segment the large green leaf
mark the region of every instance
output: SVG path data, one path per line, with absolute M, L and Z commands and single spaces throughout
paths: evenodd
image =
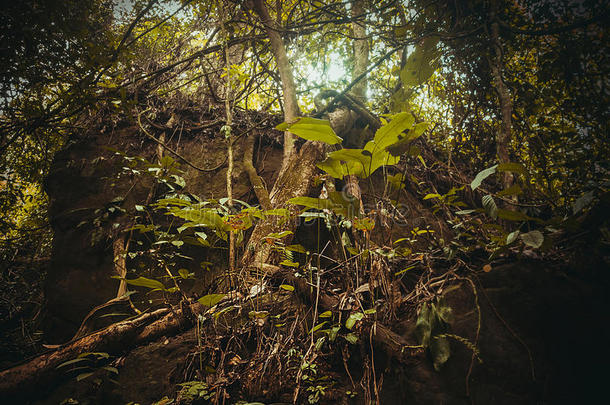
M 415 120 L 413 115 L 409 112 L 403 112 L 392 116 L 390 122 L 378 129 L 371 144 L 371 148 L 364 147 L 373 153 L 378 149 L 383 149 L 397 142 L 407 138 L 407 135 L 402 133 L 406 130 L 412 128 Z
M 342 179 L 344 176 L 343 167 L 340 160 L 328 156 L 325 160 L 321 162 L 316 164 L 317 167 L 328 174 L 334 178 L 338 179 Z
M 436 65 L 435 60 L 438 56 L 438 51 L 436 50 L 437 38 L 428 38 L 423 44 L 416 46 L 415 50 L 409 55 L 403 68 L 400 73 L 400 77 L 404 87 L 410 87 L 417 86 L 426 82 L 434 72 L 436 69 Z
M 531 232 L 521 234 L 520 237 L 526 245 L 527 245 L 534 248 L 538 248 L 542 245 L 544 241 L 544 237 L 542 233 L 537 230 L 533 230 L 535 231 L 529 231 Z
M 492 196 L 490 195 L 486 195 L 482 197 L 482 204 L 485 211 L 492 219 L 496 219 L 498 216 L 498 208 Z
M 194 223 L 198 225 L 216 230 L 227 230 L 227 226 L 222 219 L 222 218 L 215 209 L 207 208 L 189 208 L 191 207 L 181 208 L 173 207 L 169 209 L 169 214 L 170 214 Z
M 284 131 L 289 131 L 298 136 L 307 140 L 319 141 L 331 144 L 337 144 L 342 142 L 342 138 L 336 135 L 330 125 L 330 121 L 307 117 L 303 117 L 292 123 L 283 123 L 277 126 L 276 129 Z
M 471 183 L 471 188 L 473 191 L 481 185 L 482 181 L 491 175 L 495 173 L 498 165 L 495 165 L 491 167 L 483 170 L 476 175 L 474 180 Z
M 342 163 L 342 172 L 343 176 L 348 175 L 353 175 L 364 178 L 363 174 L 370 165 L 371 160 L 370 157 L 363 153 L 363 149 L 340 149 L 340 150 L 329 153 L 329 157 Z
M 324 209 L 333 209 L 333 202 L 327 199 L 323 199 L 310 197 L 296 197 L 289 200 L 288 199 L 288 203 L 296 205 L 301 205 L 307 208 L 312 208 L 321 210 Z
M 208 294 L 198 299 L 199 303 L 204 306 L 211 307 L 215 305 L 223 299 L 226 295 L 227 294 Z
M 127 284 L 137 286 L 145 287 L 153 289 L 158 289 L 165 290 L 165 289 L 164 285 L 160 282 L 156 280 L 143 277 L 139 277 L 135 279 L 127 279 L 121 278 L 126 281 Z
M 347 329 L 351 330 L 354 326 L 356 322 L 361 320 L 364 318 L 364 314 L 361 312 L 357 312 L 351 314 L 346 321 L 345 325 Z

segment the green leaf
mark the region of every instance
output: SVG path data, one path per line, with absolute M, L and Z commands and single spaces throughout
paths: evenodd
M 311 334 L 317 331 L 323 327 L 323 326 L 329 322 L 325 321 L 317 325 L 311 329 L 310 334 Z
M 215 209 L 207 208 L 195 208 L 187 207 L 183 208 L 172 207 L 168 208 L 169 214 L 186 220 L 195 223 L 199 226 L 207 227 L 216 230 L 228 230 L 228 226 L 224 222 L 221 217 Z
M 375 134 L 373 141 L 377 150 L 383 150 L 389 146 L 407 138 L 407 135 L 402 133 L 406 130 L 412 128 L 415 120 L 413 115 L 409 112 L 403 112 L 392 116 L 390 122 L 378 129 Z
M 298 136 L 307 140 L 319 141 L 331 144 L 337 144 L 342 142 L 342 138 L 338 137 L 332 129 L 328 120 L 324 120 L 307 117 L 302 117 L 292 124 L 286 123 L 282 123 L 275 128 L 282 131 L 288 131 Z
M 496 219 L 498 216 L 498 209 L 496 204 L 492 196 L 490 195 L 486 195 L 482 197 L 482 204 L 485 211 L 492 219 Z
M 125 280 L 127 284 L 137 286 L 145 287 L 153 289 L 158 289 L 165 290 L 165 289 L 164 285 L 160 282 L 156 280 L 143 277 L 139 277 L 135 279 L 131 279 L 131 280 L 123 278 L 118 277 L 114 277 Z
M 358 340 L 358 337 L 353 333 L 348 333 L 345 337 L 346 340 L 351 344 L 356 344 Z
M 330 311 L 326 311 L 318 315 L 320 319 L 321 318 L 328 318 L 332 317 L 332 312 Z
M 518 237 L 520 233 L 517 229 L 517 231 L 511 232 L 511 233 L 507 235 L 506 242 L 507 245 L 513 243 Z
M 345 325 L 347 329 L 351 330 L 357 321 L 359 321 L 363 319 L 365 315 L 361 312 L 357 312 L 351 314 L 346 321 Z
M 430 343 L 430 339 L 432 331 L 432 312 L 428 303 L 424 303 L 421 308 L 416 323 L 416 333 L 422 346 L 427 348 Z
M 179 275 L 184 279 L 188 279 L 190 274 L 188 270 L 183 268 L 182 268 L 178 270 Z
M 310 197 L 295 197 L 288 200 L 288 203 L 295 205 L 301 205 L 307 208 L 320 209 L 318 210 L 328 209 L 332 209 L 334 204 L 331 200 L 327 199 L 316 198 Z
M 410 53 L 403 68 L 400 73 L 401 80 L 404 87 L 412 87 L 420 85 L 424 83 L 429 79 L 436 69 L 436 65 L 435 60 L 438 56 L 438 51 L 436 48 L 437 38 L 429 38 L 422 44 L 416 46 L 414 51 Z
M 415 265 L 411 266 L 410 266 L 406 268 L 395 273 L 395 276 L 399 276 L 399 275 L 404 273 L 416 267 Z
M 223 299 L 226 295 L 227 294 L 208 294 L 198 299 L 198 302 L 202 305 L 207 307 L 211 307 L 215 305 Z
M 95 373 L 92 372 L 88 372 L 80 374 L 76 377 L 77 382 L 78 381 L 81 381 L 89 377 Z
M 495 165 L 491 167 L 483 170 L 476 175 L 474 180 L 472 181 L 470 186 L 473 191 L 481 185 L 482 181 L 491 175 L 495 173 L 498 165 Z
M 422 199 L 425 200 L 426 200 L 434 198 L 441 198 L 441 195 L 439 194 L 433 193 L 429 193 Z
M 521 234 L 520 236 L 524 243 L 529 246 L 534 248 L 538 248 L 543 245 L 541 244 L 544 242 L 544 238 L 543 234 L 539 231 L 537 230 L 533 230 L 535 231 L 529 231 L 531 232 Z
M 108 366 L 104 366 L 103 369 L 118 375 L 119 373 L 118 369 L 114 367 Z
M 248 315 L 250 319 L 264 319 L 268 317 L 269 316 L 269 312 L 267 311 L 250 311 Z
M 65 366 L 72 364 L 78 363 L 84 361 L 89 361 L 89 359 L 82 357 L 83 358 L 78 358 L 67 361 L 62 363 L 56 367 L 58 369 Z
M 343 171 L 343 167 L 340 160 L 335 159 L 329 156 L 325 160 L 316 164 L 319 169 L 325 172 L 334 178 L 338 179 L 342 179 L 345 174 Z
M 299 253 L 303 253 L 303 254 L 307 253 L 306 249 L 301 245 L 299 244 L 296 244 L 292 245 L 285 246 L 286 250 Z
M 294 292 L 294 287 L 290 285 L 285 284 L 281 284 L 283 285 L 280 285 L 280 288 L 284 289 L 284 290 L 292 292 L 293 290 Z
M 281 265 L 289 267 L 298 268 L 300 264 L 300 263 L 289 260 L 286 259 L 279 263 Z
M 590 205 L 594 198 L 594 194 L 593 191 L 589 191 L 585 193 L 574 202 L 573 207 L 573 214 L 576 214 L 583 210 L 583 209 L 589 205 Z

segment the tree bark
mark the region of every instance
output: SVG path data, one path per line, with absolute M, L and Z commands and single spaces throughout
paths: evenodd
M 352 73 L 352 80 L 354 80 L 367 71 L 369 60 L 369 48 L 365 24 L 360 20 L 364 20 L 365 12 L 363 0 L 353 0 L 351 5 L 352 29 L 354 39 L 353 42 L 354 67 Z M 351 92 L 354 97 L 364 104 L 366 103 L 367 79 L 364 77 L 354 85 Z
M 315 163 L 322 159 L 325 147 L 319 142 L 306 142 L 297 153 L 295 146 L 295 136 L 289 132 L 284 133 L 284 152 L 282 164 L 278 177 L 269 195 L 269 202 L 272 208 L 286 208 L 296 216 L 298 207 L 288 204 L 288 200 L 294 197 L 306 195 L 309 191 L 313 177 L 317 169 Z M 291 67 L 288 60 L 286 49 L 280 34 L 278 25 L 271 18 L 264 0 L 254 0 L 252 4 L 254 10 L 264 25 L 271 44 L 272 51 L 278 67 L 282 84 L 284 107 L 284 121 L 293 122 L 300 114 L 297 102 L 296 87 Z M 260 221 L 254 228 L 242 259 L 242 265 L 246 268 L 255 267 L 263 269 L 270 257 L 272 246 L 263 239 L 270 233 L 285 231 L 294 231 L 297 225 L 295 221 L 287 221 L 283 218 L 275 216 L 270 216 Z
M 354 39 L 353 42 L 353 49 L 354 67 L 352 73 L 352 82 L 365 73 L 368 67 L 369 59 L 369 50 L 368 41 L 366 37 L 366 28 L 364 22 L 359 20 L 364 20 L 365 13 L 364 0 L 353 0 L 351 4 L 352 30 Z M 346 183 L 345 192 L 359 201 L 359 215 L 364 214 L 364 210 L 361 192 L 357 176 L 349 175 L 345 179 Z M 351 93 L 353 97 L 364 105 L 366 101 L 367 81 L 365 76 L 352 88 Z
M 253 164 L 255 134 L 247 136 L 244 142 L 244 153 L 243 160 L 244 170 L 248 173 L 250 184 L 251 184 L 259 202 L 263 210 L 268 210 L 272 208 L 272 205 L 269 196 L 269 194 L 264 184 L 262 179 L 258 174 Z
M 134 347 L 177 332 L 192 326 L 196 315 L 204 312 L 204 307 L 197 302 L 180 308 L 173 309 L 165 308 L 144 314 L 134 319 L 116 323 L 102 330 L 68 343 L 55 350 L 43 354 L 27 362 L 0 372 L 0 397 L 8 398 L 25 393 L 34 393 L 33 387 L 47 384 L 60 377 L 65 373 L 65 369 L 56 369 L 64 362 L 77 358 L 79 354 L 90 352 L 103 352 L 112 355 L 119 355 Z
M 309 192 L 314 175 L 318 168 L 314 164 L 322 159 L 325 151 L 324 145 L 318 142 L 308 141 L 288 161 L 286 169 L 279 176 L 270 194 L 270 203 L 273 208 L 285 208 L 290 211 L 292 219 L 286 221 L 284 217 L 269 216 L 260 221 L 255 227 L 247 245 L 246 250 L 242 258 L 242 266 L 262 268 L 269 259 L 271 251 L 271 244 L 265 243 L 264 238 L 271 233 L 286 231 L 294 232 L 297 225 L 294 218 L 298 218 L 298 208 L 294 205 L 288 204 L 288 200 L 294 197 L 305 195 Z
M 265 28 L 271 44 L 271 48 L 279 71 L 283 92 L 284 114 L 284 121 L 288 122 L 292 122 L 301 114 L 297 103 L 296 88 L 292 70 L 287 55 L 285 46 L 280 34 L 280 28 L 277 23 L 272 20 L 264 0 L 253 0 L 253 8 L 258 15 Z M 294 153 L 295 145 L 295 136 L 287 130 L 284 134 L 284 154 L 280 176 L 288 166 L 289 160 Z
M 490 67 L 493 79 L 494 87 L 497 93 L 501 115 L 501 122 L 496 138 L 496 150 L 499 164 L 510 162 L 509 147 L 511 139 L 513 102 L 509 91 L 502 78 L 502 71 L 503 67 L 502 56 L 503 53 L 499 38 L 499 26 L 496 17 L 496 10 L 492 8 L 491 17 L 490 33 L 492 45 L 494 49 L 494 54 L 490 63 Z M 513 175 L 509 172 L 504 172 L 503 185 L 505 189 L 509 188 L 513 183 Z

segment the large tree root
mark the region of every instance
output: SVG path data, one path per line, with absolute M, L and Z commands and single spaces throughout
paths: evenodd
M 60 364 L 76 358 L 80 353 L 95 352 L 103 352 L 113 355 L 119 355 L 135 347 L 157 339 L 162 336 L 172 335 L 193 325 L 196 315 L 204 312 L 204 308 L 197 302 L 172 309 L 166 308 L 143 314 L 134 319 L 128 320 L 113 324 L 106 328 L 70 342 L 52 351 L 47 352 L 27 362 L 0 372 L 0 396 L 5 398 L 34 392 L 31 387 L 38 386 L 45 386 L 63 375 L 65 371 L 57 368 Z

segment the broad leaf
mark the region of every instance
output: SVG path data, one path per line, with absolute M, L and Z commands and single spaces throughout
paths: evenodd
M 309 197 L 296 197 L 289 200 L 288 203 L 295 205 L 301 205 L 307 208 L 312 208 L 321 210 L 324 209 L 332 209 L 334 204 L 328 199 L 324 199 Z
M 364 314 L 361 312 L 357 312 L 351 314 L 346 321 L 345 325 L 347 329 L 351 330 L 354 326 L 356 322 L 361 320 L 364 318 Z
M 277 126 L 276 129 L 284 131 L 289 131 L 298 136 L 307 140 L 319 141 L 331 144 L 337 144 L 342 142 L 342 138 L 336 135 L 330 125 L 330 121 L 326 120 L 317 119 L 309 117 L 303 117 L 291 124 L 287 123 L 283 123 Z
M 227 294 L 208 294 L 198 299 L 199 303 L 204 306 L 211 307 L 215 305 L 223 299 L 226 295 Z
M 122 279 L 125 280 L 127 284 L 137 286 L 145 287 L 153 289 L 158 289 L 165 290 L 165 289 L 164 285 L 160 282 L 156 280 L 143 277 L 139 277 L 135 279 Z
M 496 219 L 498 216 L 498 209 L 496 204 L 492 196 L 490 195 L 486 195 L 482 197 L 482 204 L 485 211 L 492 219 Z
M 484 170 L 480 172 L 476 175 L 474 180 L 471 183 L 471 188 L 473 191 L 481 185 L 482 181 L 491 175 L 495 173 L 498 165 L 495 165 L 491 167 Z
M 543 234 L 539 231 L 537 230 L 533 230 L 535 231 L 529 231 L 531 232 L 521 234 L 520 236 L 524 243 L 529 246 L 535 248 L 539 248 L 542 244 L 544 242 L 544 238 Z

